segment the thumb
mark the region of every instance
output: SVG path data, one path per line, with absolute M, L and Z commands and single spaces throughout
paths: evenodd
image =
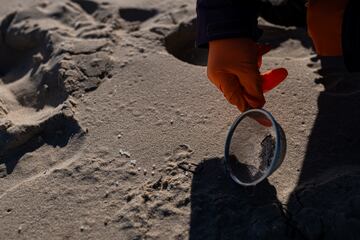
M 274 88 L 278 85 L 285 80 L 288 75 L 288 71 L 284 68 L 279 68 L 277 69 L 271 70 L 261 74 L 263 80 L 262 87 L 264 93 L 269 91 Z
M 258 64 L 258 68 L 260 68 L 262 64 L 262 56 L 269 52 L 271 50 L 271 46 L 266 44 L 257 44 L 257 50 Z

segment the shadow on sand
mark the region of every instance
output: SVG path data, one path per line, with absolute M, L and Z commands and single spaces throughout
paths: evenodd
M 283 239 L 286 220 L 280 202 L 277 200 L 275 188 L 265 181 L 253 188 L 245 188 L 236 184 L 225 174 L 222 159 L 215 158 L 204 161 L 198 168 L 199 170 L 195 172 L 193 179 L 191 193 L 191 209 L 190 240 L 207 239 L 265 239 L 270 233 L 276 239 Z
M 6 174 L 11 174 L 14 170 L 22 156 L 27 153 L 32 152 L 39 148 L 44 144 L 53 146 L 54 147 L 64 147 L 74 138 L 81 138 L 84 136 L 84 132 L 81 128 L 76 120 L 72 118 L 65 118 L 62 116 L 57 117 L 59 118 L 50 119 L 42 129 L 41 132 L 33 137 L 25 143 L 15 148 L 4 151 L 4 155 L 0 156 L 0 165 L 4 164 L 6 169 Z M 0 135 L 0 142 L 6 142 L 7 136 Z M 0 145 L 0 150 L 3 150 L 2 145 Z
M 192 182 L 191 201 L 192 210 L 191 214 L 190 235 L 190 240 L 205 239 L 358 239 L 358 231 L 360 227 L 360 157 L 359 153 L 360 145 L 360 95 L 353 91 L 347 95 L 345 90 L 338 95 L 333 91 L 323 91 L 318 98 L 318 114 L 309 139 L 301 173 L 298 184 L 291 195 L 287 204 L 282 206 L 276 196 L 276 189 L 266 181 L 251 189 L 239 186 L 234 183 L 225 175 L 221 159 L 214 159 L 206 160 L 195 174 Z M 316 80 L 318 82 L 329 83 L 337 82 L 332 74 Z M 354 81 L 354 77 L 349 80 L 349 75 L 342 75 L 342 79 L 339 83 L 345 85 Z M 342 89 L 351 89 L 350 87 L 342 86 Z

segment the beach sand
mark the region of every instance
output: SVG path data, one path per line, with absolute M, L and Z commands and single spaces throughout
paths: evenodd
M 358 125 L 360 97 L 355 84 L 343 76 L 324 76 L 319 73 L 320 65 L 304 29 L 279 27 L 260 19 L 260 24 L 265 32 L 261 40 L 271 44 L 275 49 L 264 57 L 262 70 L 285 66 L 289 72 L 287 80 L 267 95 L 265 109 L 271 112 L 287 134 L 288 151 L 282 166 L 267 180 L 253 188 L 244 188 L 233 183 L 223 170 L 223 148 L 228 128 L 239 113 L 206 78 L 206 50 L 194 49 L 195 27 L 195 1 L 145 0 L 116 0 L 7 1 L 1 0 L 0 14 L 0 239 L 300 239 L 357 239 L 360 222 L 360 167 L 358 154 L 360 129 Z M 328 86 L 341 77 L 346 79 L 344 85 Z

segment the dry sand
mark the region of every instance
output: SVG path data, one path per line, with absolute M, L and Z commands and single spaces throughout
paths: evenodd
M 336 83 L 340 76 L 321 76 L 318 71 L 320 67 L 304 30 L 292 28 L 284 28 L 261 22 L 266 32 L 262 40 L 273 45 L 275 49 L 264 58 L 264 69 L 282 66 L 290 70 L 287 81 L 267 95 L 266 109 L 272 112 L 286 132 L 288 140 L 287 156 L 279 170 L 256 188 L 246 189 L 236 185 L 224 173 L 222 161 L 224 141 L 228 127 L 238 114 L 235 108 L 230 106 L 205 77 L 206 51 L 194 50 L 194 1 L 147 0 L 107 1 L 84 0 L 40 1 L 1 0 L 0 53 L 0 239 L 264 239 L 357 239 L 360 222 L 360 173 L 358 152 L 360 129 L 358 125 L 360 96 L 355 93 L 347 95 L 348 88 L 343 85 L 341 95 L 334 94 L 334 86 L 327 83 Z

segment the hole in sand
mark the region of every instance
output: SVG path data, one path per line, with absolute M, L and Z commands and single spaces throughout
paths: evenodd
M 98 11 L 99 6 L 98 3 L 95 2 L 90 0 L 70 0 L 75 3 L 76 3 L 81 6 L 81 7 L 85 12 L 89 14 L 93 14 L 97 9 Z
M 196 34 L 196 18 L 188 22 L 182 23 L 173 31 L 165 37 L 165 46 L 167 51 L 174 56 L 180 60 L 194 65 L 207 66 L 207 57 L 208 53 L 206 49 L 202 49 L 196 48 L 195 44 Z
M 312 44 L 310 39 L 307 34 L 306 29 L 302 28 L 277 26 L 267 22 L 263 19 L 259 19 L 259 28 L 263 30 L 263 34 L 259 40 L 260 43 L 265 43 L 271 45 L 273 49 L 265 56 L 276 57 L 283 57 L 300 58 L 309 57 L 312 52 Z
M 6 57 L 0 57 L 0 77 L 6 75 L 11 67 L 15 62 L 17 58 L 15 53 L 9 54 L 8 50 L 4 43 L 5 40 L 4 37 L 7 29 L 13 20 L 15 16 L 15 12 L 5 17 L 2 21 L 0 25 L 0 56 L 8 56 Z
M 120 10 L 119 8 L 119 13 L 120 17 L 129 22 L 143 22 L 153 17 L 158 14 L 158 11 L 155 9 L 147 9 L 129 8 L 121 8 Z

